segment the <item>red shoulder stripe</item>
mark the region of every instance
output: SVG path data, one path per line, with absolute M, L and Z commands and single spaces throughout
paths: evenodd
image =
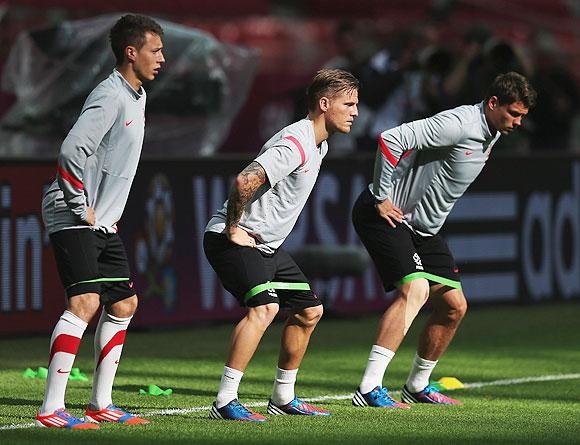
M 300 166 L 304 165 L 306 158 L 305 152 L 302 146 L 298 140 L 298 139 L 293 136 L 287 136 L 284 138 L 289 140 L 295 144 L 299 150 L 301 157 L 301 162 Z
M 380 134 L 378 138 L 378 139 L 381 150 L 383 154 L 391 165 L 395 168 L 398 162 L 388 148 L 386 144 L 382 138 Z

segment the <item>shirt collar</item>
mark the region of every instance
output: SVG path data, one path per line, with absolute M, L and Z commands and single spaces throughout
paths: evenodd
M 112 72 L 119 78 L 120 78 L 125 88 L 129 93 L 135 100 L 139 100 L 143 96 L 144 92 L 144 90 L 142 86 L 140 87 L 139 91 L 135 91 L 133 87 L 130 84 L 122 75 L 116 68 Z
M 483 135 L 486 141 L 494 138 L 496 137 L 498 132 L 497 131 L 493 133 L 491 131 L 488 124 L 485 114 L 484 109 L 485 111 L 485 101 L 483 101 L 476 105 L 480 110 L 481 123 Z

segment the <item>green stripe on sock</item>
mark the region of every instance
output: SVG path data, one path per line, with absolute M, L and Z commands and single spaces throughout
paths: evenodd
M 126 278 L 122 277 L 124 278 L 101 278 L 89 280 L 80 281 L 72 284 L 65 288 L 67 289 L 80 284 L 90 283 L 107 282 L 114 282 L 129 281 L 130 279 L 131 278 Z
M 248 291 L 244 296 L 244 304 L 251 298 L 263 291 L 272 289 L 289 290 L 310 290 L 310 285 L 307 283 L 299 283 L 277 282 L 267 282 L 256 286 Z
M 395 283 L 394 282 L 395 286 L 399 287 L 404 284 L 418 278 L 424 278 L 431 281 L 451 287 L 457 289 L 461 289 L 461 282 L 452 280 L 425 272 L 417 272 L 408 275 L 402 278 L 402 279 Z

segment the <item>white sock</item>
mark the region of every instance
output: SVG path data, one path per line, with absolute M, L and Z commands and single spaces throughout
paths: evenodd
M 276 377 L 274 383 L 271 399 L 273 403 L 278 406 L 284 406 L 294 399 L 295 395 L 295 385 L 298 369 L 288 370 L 277 368 Z
M 61 408 L 65 407 L 64 397 L 68 380 L 78 349 L 81 339 L 88 324 L 68 310 L 65 310 L 61 316 L 54 329 L 51 338 L 47 381 L 43 403 L 40 409 L 40 415 L 48 415 Z
M 221 408 L 233 400 L 238 398 L 238 388 L 244 373 L 240 371 L 224 365 L 224 372 L 222 376 L 219 390 L 216 399 L 216 404 L 217 408 Z
M 421 358 L 416 353 L 411 370 L 406 383 L 407 389 L 411 392 L 415 393 L 421 391 L 429 385 L 429 379 L 432 372 L 438 361 L 432 361 Z
M 371 391 L 378 386 L 382 386 L 383 377 L 388 365 L 396 353 L 384 347 L 373 345 L 369 357 L 366 369 L 359 388 L 361 393 L 365 394 Z
M 93 381 L 93 391 L 90 405 L 94 409 L 103 409 L 112 404 L 112 390 L 114 378 L 117 370 L 122 351 L 127 329 L 132 317 L 124 318 L 116 317 L 107 313 L 105 309 L 103 308 L 96 330 L 94 343 L 95 351 L 95 371 Z

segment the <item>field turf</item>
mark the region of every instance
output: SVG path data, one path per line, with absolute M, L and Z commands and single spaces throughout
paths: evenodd
M 216 421 L 207 418 L 207 408 L 214 399 L 222 370 L 232 325 L 227 324 L 169 331 L 129 332 L 114 391 L 114 404 L 137 413 L 143 413 L 153 422 L 149 425 L 128 426 L 105 423 L 99 431 L 50 430 L 32 427 L 32 420 L 41 402 L 45 380 L 22 378 L 22 371 L 47 365 L 48 337 L 0 339 L 0 444 L 191 444 L 344 443 L 439 444 L 472 443 L 567 444 L 580 443 L 580 302 L 549 305 L 480 307 L 469 312 L 452 345 L 435 370 L 433 377 L 455 376 L 465 383 L 491 383 L 453 391 L 450 395 L 466 403 L 456 407 L 414 405 L 411 410 L 383 410 L 352 407 L 349 397 L 359 383 L 375 333 L 378 315 L 349 319 L 323 319 L 315 333 L 298 376 L 297 393 L 303 398 L 328 397 L 315 403 L 332 411 L 331 418 L 273 417 L 263 424 Z M 240 400 L 256 406 L 255 410 L 264 414 L 274 376 L 281 324 L 276 322 L 266 334 L 242 381 Z M 383 384 L 396 391 L 404 384 L 415 349 L 417 337 L 426 315 L 421 314 L 389 368 Z M 71 412 L 80 416 L 90 396 L 90 381 L 68 383 L 67 405 Z M 92 334 L 88 333 L 83 340 L 75 365 L 92 377 Z M 173 395 L 155 397 L 138 394 L 150 384 L 174 389 Z M 522 383 L 522 379 L 555 376 L 553 380 Z

